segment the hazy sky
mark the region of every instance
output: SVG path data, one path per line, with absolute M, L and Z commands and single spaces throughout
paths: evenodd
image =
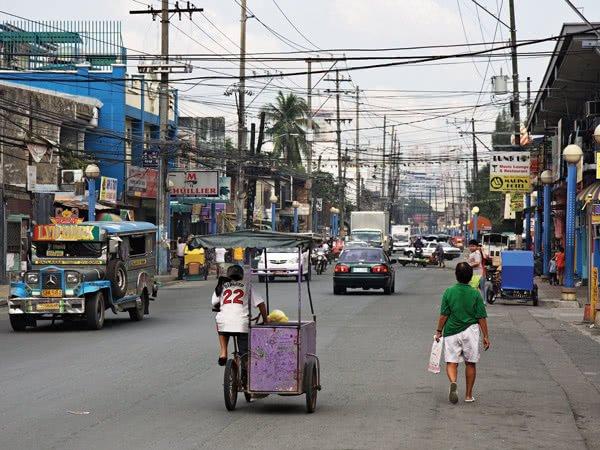
M 448 44 L 476 43 L 507 40 L 508 30 L 469 0 L 248 0 L 248 7 L 257 18 L 283 36 L 284 43 L 252 17 L 247 22 L 247 53 L 304 49 L 388 48 Z M 495 74 L 511 72 L 508 58 L 496 57 L 488 64 L 488 58 L 447 60 L 442 65 L 409 65 L 351 72 L 353 83 L 343 84 L 349 89 L 360 86 L 364 100 L 360 126 L 373 129 L 361 131 L 361 146 L 373 149 L 381 145 L 383 115 L 387 111 L 389 124 L 397 124 L 401 144 L 406 152 L 447 152 L 446 145 L 463 147 L 466 153 L 471 145 L 458 135 L 456 126 L 446 120 L 462 122 L 474 116 L 479 129 L 491 129 L 499 108 L 490 95 L 490 77 Z M 156 53 L 159 49 L 159 21 L 153 22 L 149 16 L 129 16 L 129 9 L 145 9 L 145 4 L 160 5 L 158 0 L 104 0 L 99 2 L 66 0 L 32 0 L 7 4 L 1 9 L 32 19 L 117 19 L 123 21 L 125 45 L 131 55 L 138 51 Z M 236 0 L 194 0 L 196 6 L 204 8 L 204 14 L 194 15 L 194 21 L 172 19 L 171 48 L 172 53 L 238 54 L 240 7 Z M 516 0 L 517 36 L 518 40 L 546 37 L 559 33 L 562 23 L 580 21 L 563 0 Z M 183 114 L 226 115 L 228 129 L 234 131 L 236 122 L 234 100 L 222 94 L 236 80 L 219 80 L 202 83 L 197 86 L 180 85 Z M 295 91 L 305 96 L 306 76 L 284 79 L 277 78 L 248 82 L 254 95 L 250 97 L 249 121 L 255 119 L 259 107 L 272 100 L 278 88 Z M 532 78 L 535 92 L 550 58 L 544 55 L 519 58 L 520 79 Z M 194 77 L 218 74 L 237 75 L 237 61 L 220 60 L 210 63 L 195 61 Z M 269 62 L 248 64 L 249 72 L 276 74 L 278 70 L 305 69 L 305 62 Z M 489 10 L 508 22 L 508 0 L 478 0 Z M 591 21 L 600 20 L 600 2 L 596 0 L 577 0 L 577 4 Z M 443 54 L 469 50 L 465 48 L 431 49 L 389 52 L 399 56 Z M 319 107 L 327 98 L 323 90 L 334 86 L 322 80 L 315 89 L 324 96 L 313 101 Z M 342 101 L 343 115 L 354 116 L 353 96 Z M 552 50 L 554 43 L 527 47 L 526 51 Z M 343 134 L 343 141 L 354 142 L 354 131 Z M 277 4 L 304 36 L 294 29 L 278 9 Z M 322 111 L 333 111 L 334 102 L 323 103 Z M 347 66 L 368 64 L 373 61 L 350 61 Z M 313 64 L 315 69 L 329 67 L 329 63 Z M 475 109 L 466 108 L 475 104 L 488 105 Z M 449 115 L 448 117 L 432 119 L 434 115 Z M 343 69 L 346 63 L 339 63 L 337 67 Z M 472 50 L 483 48 L 475 45 Z M 359 54 L 347 52 L 348 56 Z

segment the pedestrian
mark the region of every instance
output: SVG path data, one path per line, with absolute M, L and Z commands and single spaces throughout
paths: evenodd
M 435 338 L 438 343 L 443 335 L 444 341 L 444 350 L 446 365 L 446 372 L 450 382 L 449 393 L 449 401 L 454 404 L 458 403 L 457 380 L 459 363 L 464 362 L 466 384 L 465 399 L 466 403 L 474 402 L 473 389 L 476 377 L 476 364 L 480 358 L 480 341 L 483 334 L 483 349 L 488 351 L 490 344 L 487 322 L 487 315 L 480 292 L 468 286 L 473 274 L 473 269 L 468 263 L 462 262 L 456 266 L 455 273 L 457 283 L 446 290 L 443 295 Z
M 553 256 L 549 263 L 549 281 L 550 285 L 558 285 L 557 272 L 556 260 L 555 260 L 554 256 Z
M 478 285 L 481 292 L 482 298 L 484 294 L 483 292 L 485 280 L 483 276 L 484 272 L 484 261 L 483 254 L 479 247 L 479 242 L 473 239 L 469 241 L 469 255 L 467 261 L 467 263 L 471 266 L 473 275 L 474 278 L 480 280 L 476 284 L 474 279 L 472 285 Z
M 444 249 L 441 243 L 438 243 L 435 250 L 435 254 L 437 259 L 438 267 L 440 268 L 444 268 L 445 266 L 444 253 Z
M 554 260 L 556 263 L 556 269 L 557 277 L 559 285 L 563 285 L 564 280 L 565 258 L 564 248 L 562 246 L 558 246 L 558 248 L 554 255 Z
M 185 264 L 185 252 L 187 244 L 182 237 L 177 237 L 177 248 L 176 253 L 179 261 L 178 272 L 178 280 L 183 280 Z
M 215 258 L 216 266 L 217 278 L 221 276 L 225 269 L 225 255 L 227 251 L 225 248 L 215 248 Z

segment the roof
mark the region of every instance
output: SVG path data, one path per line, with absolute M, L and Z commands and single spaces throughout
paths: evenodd
M 600 199 L 600 182 L 596 181 L 585 188 L 577 194 L 577 200 L 581 202 L 593 201 L 596 202 Z
M 237 247 L 250 248 L 272 248 L 295 247 L 300 247 L 307 248 L 318 242 L 314 237 L 303 234 L 272 232 L 273 231 L 257 231 L 243 230 L 223 234 L 195 236 L 194 239 L 195 244 L 207 248 L 233 248 Z
M 55 203 L 58 203 L 64 206 L 71 208 L 77 208 L 81 210 L 88 210 L 89 204 L 87 200 L 86 201 L 74 199 L 65 199 L 63 200 L 59 199 L 55 199 Z M 99 211 L 118 209 L 116 207 L 112 207 L 96 203 L 95 208 L 98 212 Z
M 93 107 L 100 108 L 104 105 L 99 99 L 91 97 L 78 95 L 68 94 L 54 90 L 48 89 L 29 86 L 29 85 L 2 80 L 0 84 L 6 87 L 29 91 L 47 95 L 50 95 L 59 97 L 79 103 L 88 105 Z
M 110 233 L 130 233 L 141 232 L 156 231 L 157 227 L 153 224 L 146 222 L 124 221 L 126 222 L 112 222 L 97 221 L 93 222 L 87 222 L 81 223 L 87 225 L 93 225 L 98 227 Z
M 545 128 L 556 127 L 559 119 L 563 117 L 568 117 L 581 112 L 586 101 L 594 99 L 600 70 L 598 63 L 600 57 L 593 48 L 583 47 L 582 40 L 598 41 L 598 37 L 593 31 L 589 31 L 589 26 L 583 23 L 564 23 L 560 35 L 567 35 L 557 41 L 555 47 L 527 120 L 527 129 L 533 134 L 544 134 Z M 600 27 L 600 23 L 593 23 L 593 27 Z

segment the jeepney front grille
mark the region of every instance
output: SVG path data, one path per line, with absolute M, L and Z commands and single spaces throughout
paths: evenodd
M 62 289 L 62 271 L 43 271 L 42 274 L 42 289 Z

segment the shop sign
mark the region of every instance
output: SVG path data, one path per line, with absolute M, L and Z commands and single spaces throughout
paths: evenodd
M 594 225 L 599 225 L 600 223 L 600 203 L 593 203 L 591 206 L 591 223 Z
M 596 307 L 598 299 L 598 267 L 592 267 L 591 291 L 590 306 L 593 315 L 595 315 Z
M 154 169 L 158 168 L 158 160 L 159 154 L 158 150 L 154 149 L 150 150 L 144 150 L 142 156 L 142 164 L 144 168 L 154 168 Z
M 217 171 L 177 171 L 169 173 L 168 177 L 170 188 L 170 192 L 171 196 L 180 197 L 206 197 L 213 198 L 219 196 L 219 175 Z
M 49 225 L 36 225 L 34 228 L 34 241 L 99 241 L 100 235 L 100 230 L 97 226 L 87 225 L 70 225 L 53 224 Z
M 519 212 L 523 211 L 524 206 L 523 197 L 522 195 L 511 195 L 510 200 L 510 208 L 512 212 Z
M 157 198 L 157 189 L 158 171 L 155 169 L 147 168 L 143 168 L 135 166 L 127 166 L 127 182 L 126 184 L 127 188 L 126 192 L 129 197 L 148 198 Z
M 530 192 L 531 188 L 530 178 L 531 162 L 530 152 L 492 152 L 492 160 L 490 164 L 490 191 L 495 192 L 514 192 L 525 193 Z
M 596 160 L 596 179 L 600 179 L 600 152 L 596 152 L 595 154 Z
M 79 217 L 79 208 L 68 208 L 56 207 L 55 210 L 55 216 L 50 218 L 50 221 L 54 224 L 77 224 L 83 222 L 83 218 Z
M 316 198 L 315 207 L 315 208 L 317 212 L 321 212 L 323 209 L 323 199 L 321 198 Z
M 102 176 L 101 179 L 101 184 L 100 189 L 99 200 L 105 202 L 115 204 L 117 201 L 117 188 L 118 180 L 115 178 L 106 177 Z

